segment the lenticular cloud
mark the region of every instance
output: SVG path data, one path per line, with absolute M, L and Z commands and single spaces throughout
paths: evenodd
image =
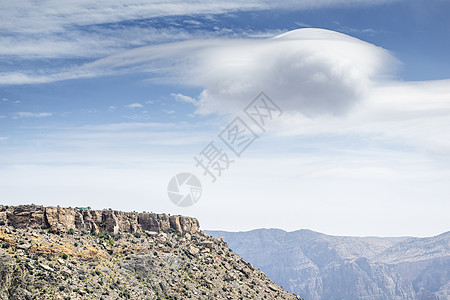
M 93 65 L 105 65 L 114 69 L 140 71 L 156 73 L 158 78 L 164 77 L 170 83 L 179 82 L 200 87 L 204 90 L 198 97 L 197 113 L 203 114 L 218 113 L 228 114 L 238 111 L 261 91 L 265 91 L 270 96 L 287 112 L 299 113 L 309 116 L 328 114 L 341 115 L 349 111 L 359 100 L 364 99 L 373 83 L 383 79 L 388 76 L 396 62 L 389 52 L 383 49 L 349 36 L 328 30 L 307 28 L 296 30 L 268 39 L 256 39 L 196 40 L 139 48 L 105 59 Z
M 389 73 L 395 61 L 386 50 L 348 36 L 327 30 L 315 29 L 301 29 L 286 33 L 271 39 L 264 40 L 230 41 L 224 42 L 221 46 L 203 50 L 199 63 L 191 72 L 193 82 L 205 88 L 199 98 L 198 113 L 226 113 L 235 111 L 251 100 L 260 91 L 265 91 L 279 103 L 284 110 L 311 116 L 323 114 L 341 115 L 349 111 L 359 100 L 364 99 L 373 83 L 384 79 Z

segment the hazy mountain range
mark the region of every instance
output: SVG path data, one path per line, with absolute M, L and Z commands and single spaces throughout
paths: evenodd
M 287 290 L 301 295 L 308 300 L 353 299 L 450 299 L 450 231 L 437 236 L 426 238 L 403 237 L 395 238 L 333 236 L 307 230 L 288 232 L 276 229 L 259 229 L 246 232 L 207 231 L 211 236 L 224 238 L 235 252 L 263 271 L 273 280 Z

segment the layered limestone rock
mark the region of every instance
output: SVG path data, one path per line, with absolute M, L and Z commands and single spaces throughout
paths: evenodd
M 161 214 L 126 212 L 108 210 L 102 211 L 54 207 L 30 206 L 7 207 L 0 205 L 0 300 L 21 299 L 210 299 L 224 300 L 235 299 L 300 300 L 299 296 L 287 293 L 254 267 L 235 254 L 222 239 L 215 239 L 199 230 L 197 219 Z
M 125 232 L 131 233 L 148 231 L 153 232 L 158 232 L 172 230 L 179 233 L 185 232 L 194 233 L 199 232 L 199 224 L 196 218 L 180 216 L 169 216 L 165 214 L 126 212 L 111 210 L 95 210 L 75 208 L 47 207 L 36 205 L 6 206 L 0 205 L 0 221 L 6 225 L 18 228 L 35 228 L 44 226 L 49 228 L 54 231 L 82 230 L 95 233 L 102 232 L 108 232 L 114 234 Z

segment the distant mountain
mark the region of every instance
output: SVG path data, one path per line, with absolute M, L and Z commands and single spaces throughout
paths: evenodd
M 416 238 L 408 237 L 392 238 L 332 236 L 308 230 L 302 230 L 291 232 L 275 229 L 260 229 L 246 232 L 207 231 L 211 236 L 224 238 L 235 252 L 264 272 L 274 281 L 289 291 L 299 294 L 307 300 L 359 299 L 370 300 L 414 299 L 425 300 L 450 300 L 450 232 L 428 238 Z

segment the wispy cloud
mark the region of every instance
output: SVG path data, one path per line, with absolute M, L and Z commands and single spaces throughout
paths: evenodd
M 189 19 L 181 22 L 183 26 L 168 25 L 163 27 L 155 26 L 150 22 L 147 26 L 140 26 L 132 21 L 144 21 L 162 17 L 181 16 L 201 16 L 219 14 L 241 11 L 251 11 L 269 9 L 307 9 L 333 6 L 364 5 L 371 5 L 395 1 L 397 0 L 332 0 L 277 1 L 271 2 L 263 0 L 240 1 L 236 0 L 226 1 L 213 0 L 209 1 L 180 1 L 176 0 L 162 1 L 123 0 L 113 2 L 102 0 L 94 3 L 84 0 L 80 1 L 70 0 L 62 2 L 53 0 L 41 1 L 38 8 L 33 0 L 24 1 L 0 1 L 0 10 L 2 14 L 0 21 L 0 57 L 16 57 L 33 59 L 38 58 L 98 58 L 132 48 L 150 44 L 208 37 L 228 36 L 229 37 L 245 36 L 261 37 L 274 34 L 265 31 L 259 32 L 250 32 L 244 31 L 236 33 L 228 28 L 217 28 L 212 31 L 208 28 L 200 27 L 201 21 Z M 109 26 L 116 23 L 119 26 Z M 127 26 L 122 24 L 127 21 Z
M 16 114 L 15 112 L 13 118 L 17 119 L 18 118 L 36 118 L 49 117 L 53 115 L 53 113 L 47 112 L 41 112 L 37 113 L 31 112 L 17 112 Z
M 136 121 L 142 121 L 149 120 L 151 117 L 148 111 L 141 111 L 141 112 L 129 115 L 124 115 L 124 118 L 130 119 Z
M 125 105 L 125 107 L 130 109 L 143 108 L 143 105 L 139 103 L 133 103 L 131 104 Z
M 305 9 L 323 7 L 349 5 L 374 5 L 394 1 L 396 0 L 307 0 L 299 1 L 291 0 L 282 2 L 261 0 L 242 1 L 234 0 L 224 2 L 216 0 L 208 1 L 179 1 L 175 0 L 163 1 L 121 0 L 113 2 L 105 0 L 99 0 L 94 3 L 85 0 L 81 1 L 70 0 L 62 2 L 55 0 L 46 1 L 38 4 L 31 0 L 17 2 L 9 1 L 2 1 L 0 7 L 3 16 L 0 22 L 0 31 L 11 33 L 27 33 L 31 34 L 56 32 L 60 33 L 74 26 L 83 26 L 95 24 L 113 23 L 128 20 L 137 20 L 157 17 L 181 15 L 206 14 L 214 14 L 247 10 L 256 10 L 274 8 Z
M 199 105 L 198 101 L 193 98 L 189 96 L 184 95 L 179 93 L 178 94 L 172 93 L 171 96 L 173 96 L 176 100 L 180 102 L 189 103 L 194 105 L 197 106 Z

